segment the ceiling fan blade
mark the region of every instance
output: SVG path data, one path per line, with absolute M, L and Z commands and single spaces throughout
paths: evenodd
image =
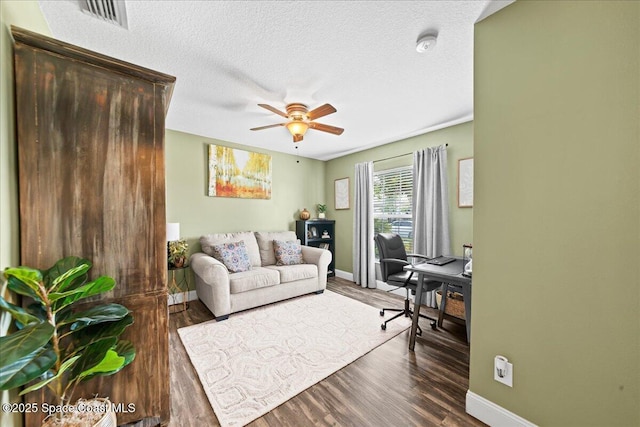
M 329 104 L 325 104 L 307 113 L 307 116 L 309 120 L 314 120 L 321 117 L 334 113 L 337 111 L 332 105 Z
M 309 125 L 310 128 L 321 131 L 331 133 L 337 135 L 341 135 L 344 131 L 344 129 L 337 127 L 324 124 L 322 124 L 314 122 L 310 122 Z
M 281 124 L 276 124 L 263 126 L 249 129 L 253 131 L 260 130 L 277 127 L 286 125 L 286 123 L 279 123 Z
M 277 114 L 285 118 L 288 118 L 287 114 L 269 105 L 265 104 L 259 104 L 257 105 Z
M 299 142 L 303 140 L 303 135 L 293 135 L 293 142 L 295 143 Z

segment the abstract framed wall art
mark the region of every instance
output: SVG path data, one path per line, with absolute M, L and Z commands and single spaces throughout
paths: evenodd
M 255 199 L 270 199 L 272 187 L 272 156 L 265 154 L 252 152 L 218 145 L 210 144 L 208 155 L 208 167 L 209 171 L 208 188 L 207 196 L 216 197 L 248 198 Z

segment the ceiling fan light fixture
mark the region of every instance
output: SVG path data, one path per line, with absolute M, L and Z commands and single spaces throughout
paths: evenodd
M 293 120 L 286 124 L 287 128 L 294 137 L 296 136 L 301 137 L 305 134 L 309 127 L 308 123 L 305 122 L 300 120 Z

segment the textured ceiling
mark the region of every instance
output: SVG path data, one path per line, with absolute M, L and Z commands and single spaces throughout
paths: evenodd
M 54 38 L 175 76 L 177 80 L 167 118 L 167 128 L 265 149 L 325 160 L 473 119 L 473 39 L 474 23 L 507 5 L 512 1 L 249 1 L 150 1 L 132 0 L 125 2 L 129 29 L 117 27 L 81 12 L 78 0 L 39 1 Z M 284 122 L 282 118 L 256 105 L 264 102 L 281 110 L 290 102 L 305 103 L 312 109 L 325 103 L 331 103 L 338 111 L 317 121 L 345 128 L 341 137 L 309 129 L 302 142 L 295 144 L 284 126 L 255 132 L 249 128 Z M 415 49 L 417 38 L 426 32 L 439 34 L 435 49 L 419 54 Z

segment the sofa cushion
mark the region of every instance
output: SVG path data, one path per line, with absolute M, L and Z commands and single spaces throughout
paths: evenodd
M 255 235 L 259 249 L 262 266 L 275 265 L 276 261 L 273 245 L 273 240 L 288 241 L 298 241 L 296 234 L 292 231 L 283 231 L 281 232 L 256 232 Z
M 237 232 L 235 233 L 226 233 L 210 234 L 201 236 L 200 240 L 202 251 L 210 256 L 214 257 L 212 246 L 216 244 L 234 242 L 240 241 L 240 240 L 244 241 L 252 266 L 257 267 L 261 266 L 260 253 L 256 239 L 256 238 L 253 232 Z
M 244 241 L 240 240 L 241 241 L 216 244 L 212 246 L 213 256 L 218 260 L 223 263 L 230 273 L 242 272 L 251 270 L 252 266 L 249 257 Z
M 279 272 L 271 269 L 260 267 L 256 267 L 248 271 L 229 274 L 230 284 L 230 293 L 235 294 L 280 284 L 280 276 Z
M 275 258 L 276 258 L 276 265 L 282 266 L 283 265 L 293 265 L 302 264 L 303 262 L 301 246 L 297 241 L 286 241 L 274 240 L 273 242 Z
M 269 266 L 265 269 L 270 269 L 276 271 L 280 274 L 280 283 L 286 283 L 305 279 L 314 278 L 318 277 L 318 267 L 314 264 L 297 264 L 299 265 L 277 266 Z

